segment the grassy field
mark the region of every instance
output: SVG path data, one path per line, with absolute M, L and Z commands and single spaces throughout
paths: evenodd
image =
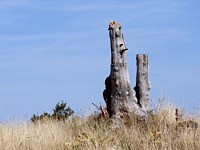
M 178 122 L 176 122 L 175 109 L 171 105 L 165 106 L 160 105 L 153 112 L 149 112 L 148 119 L 146 122 L 140 122 L 135 119 L 130 117 L 124 124 L 116 128 L 112 126 L 108 120 L 99 120 L 94 116 L 90 116 L 86 118 L 73 117 L 66 121 L 65 122 L 52 120 L 44 120 L 35 124 L 30 122 L 12 123 L 0 123 L 0 150 L 68 150 L 72 149 L 99 150 L 154 150 L 158 149 L 167 150 L 200 150 L 200 129 L 198 128 L 199 118 L 197 117 L 190 118 L 186 115 L 185 117 L 181 117 Z

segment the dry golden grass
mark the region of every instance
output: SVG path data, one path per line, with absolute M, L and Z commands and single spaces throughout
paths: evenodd
M 109 121 L 103 120 L 98 120 L 93 116 L 86 118 L 75 117 L 65 122 L 48 120 L 35 124 L 26 122 L 20 123 L 10 123 L 0 124 L 0 150 L 67 150 L 73 149 L 98 150 L 154 150 L 158 149 L 167 150 L 200 150 L 200 129 L 196 126 L 188 126 L 184 124 L 184 120 L 187 122 L 188 118 L 179 121 L 179 125 L 175 119 L 175 109 L 171 105 L 165 106 L 160 105 L 156 110 L 154 114 L 151 112 L 146 122 L 138 122 L 130 117 L 125 124 L 117 128 L 113 128 Z M 190 119 L 187 124 L 197 123 L 195 121 Z

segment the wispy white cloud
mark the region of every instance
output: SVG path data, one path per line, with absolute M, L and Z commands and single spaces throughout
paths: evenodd
M 129 29 L 125 31 L 128 33 L 129 33 L 129 38 L 138 38 L 143 41 L 146 39 L 148 40 L 151 39 L 151 41 L 155 41 L 156 42 L 166 40 L 168 39 L 173 40 L 177 40 L 181 38 L 184 38 L 186 40 L 191 37 L 188 37 L 188 35 L 192 33 L 186 29 L 178 27 L 164 27 L 160 28 L 152 27 L 142 27 L 144 28 Z
M 48 33 L 46 34 L 41 33 L 37 34 L 23 34 L 25 35 L 20 34 L 16 34 L 12 35 L 13 34 L 7 35 L 0 35 L 0 41 L 5 42 L 10 42 L 25 41 L 23 42 L 27 41 L 40 40 L 57 39 L 61 39 L 66 38 L 64 39 L 68 38 L 66 33 Z M 76 36 L 78 35 L 74 35 L 72 37 Z
M 174 13 L 175 9 L 177 11 L 188 4 L 186 1 L 176 1 L 178 0 L 172 1 L 173 0 L 165 1 L 156 0 L 154 1 L 126 1 L 121 2 L 101 1 L 97 1 L 87 2 L 87 1 L 83 3 L 82 1 L 78 2 L 71 1 L 71 2 L 68 1 L 64 2 L 65 1 L 58 3 L 60 2 L 54 1 L 54 2 L 46 0 L 47 1 L 43 1 L 23 0 L 1 0 L 0 3 L 0 10 L 4 10 L 9 8 L 18 7 L 22 7 L 27 6 L 27 9 L 37 9 L 43 11 L 79 11 L 79 12 L 84 11 L 88 11 L 109 10 L 127 10 L 132 9 L 133 11 L 138 10 L 146 11 L 151 12 L 158 12 L 169 11 L 167 12 L 173 11 Z
M 0 41 L 5 42 L 13 42 L 22 41 L 39 40 L 49 40 L 54 39 L 55 41 L 64 39 L 63 40 L 65 41 L 77 39 L 86 38 L 96 34 L 106 29 L 102 28 L 99 28 L 99 29 L 92 30 L 88 31 L 88 30 L 81 32 L 72 31 L 66 32 L 45 33 L 31 34 L 13 34 L 9 33 L 11 34 L 0 35 Z
M 34 6 L 41 6 L 39 7 L 35 7 L 42 11 L 55 11 L 59 12 L 66 11 L 79 11 L 77 12 L 86 11 L 91 11 L 106 10 L 110 11 L 115 10 L 121 10 L 119 11 L 126 10 L 132 10 L 133 12 L 137 11 L 141 11 L 145 13 L 145 12 L 150 13 L 154 13 L 165 12 L 172 13 L 180 11 L 181 9 L 187 5 L 188 4 L 184 1 L 160 1 L 156 0 L 158 1 L 150 1 L 130 2 L 118 2 L 118 3 L 106 1 L 101 2 L 83 3 L 78 3 L 80 4 L 74 3 L 70 3 L 68 2 L 64 4 L 60 5 L 59 3 L 55 2 L 43 2 L 39 3 L 36 5 Z
M 28 4 L 29 2 L 29 0 L 0 0 L 0 11 L 8 9 L 11 9 L 17 7 L 22 7 Z
M 106 30 L 104 29 L 97 29 L 90 31 L 84 32 L 54 33 L 40 34 L 28 35 L 30 34 L 24 35 L 10 35 L 0 36 L 0 41 L 4 42 L 11 43 L 11 44 L 6 46 L 5 48 L 1 47 L 0 52 L 7 52 L 6 56 L 9 56 L 8 61 L 3 61 L 0 65 L 0 69 L 8 68 L 9 67 L 18 66 L 22 64 L 24 64 L 24 62 L 30 62 L 30 61 L 35 63 L 35 59 L 37 55 L 44 54 L 49 52 L 58 52 L 58 47 L 62 46 L 62 50 L 65 46 L 67 52 L 74 51 L 72 50 L 76 49 L 80 50 L 81 48 L 80 44 L 76 44 L 81 40 L 96 36 L 96 34 L 99 34 L 102 30 Z M 30 43 L 27 45 L 22 44 L 28 41 L 35 41 L 36 39 L 36 42 Z M 18 42 L 18 44 L 13 46 L 12 45 L 12 42 Z M 45 44 L 47 39 L 52 41 L 47 43 L 49 44 Z M 77 59 L 79 60 L 78 63 L 81 59 Z M 71 45 L 70 47 L 67 45 Z M 10 53 L 9 55 L 7 54 Z

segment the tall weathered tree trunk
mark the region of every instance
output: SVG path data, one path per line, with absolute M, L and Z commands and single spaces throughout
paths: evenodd
M 148 56 L 145 54 L 139 54 L 136 56 L 137 64 L 137 69 L 136 80 L 136 84 L 135 88 L 134 88 L 136 92 L 136 96 L 138 100 L 138 103 L 142 109 L 146 111 L 148 109 L 149 103 L 149 94 L 150 88 L 149 73 Z
M 109 25 L 109 32 L 111 47 L 111 65 L 110 76 L 108 77 L 107 78 L 105 82 L 106 88 L 103 93 L 104 98 L 106 102 L 108 112 L 110 117 L 115 118 L 119 118 L 119 119 L 123 118 L 124 114 L 131 113 L 133 113 L 139 115 L 144 115 L 144 112 L 140 106 L 140 104 L 137 99 L 135 95 L 135 93 L 130 83 L 128 68 L 126 61 L 126 51 L 128 50 L 126 47 L 122 32 L 121 31 L 121 26 L 118 22 L 112 21 L 111 21 Z

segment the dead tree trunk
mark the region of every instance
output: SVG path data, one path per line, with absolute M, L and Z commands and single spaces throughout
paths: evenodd
M 133 113 L 139 115 L 144 115 L 144 112 L 140 106 L 135 95 L 135 93 L 130 83 L 128 68 L 126 61 L 126 51 L 128 50 L 126 47 L 122 32 L 121 31 L 121 26 L 118 22 L 112 21 L 111 21 L 109 25 L 109 32 L 111 48 L 111 65 L 110 76 L 106 78 L 105 82 L 106 88 L 103 93 L 104 98 L 106 103 L 108 112 L 110 117 L 120 119 L 124 117 L 124 114 L 131 113 Z
M 148 56 L 145 54 L 139 54 L 136 56 L 137 64 L 137 69 L 136 80 L 136 84 L 135 88 L 134 88 L 136 92 L 136 96 L 138 100 L 138 103 L 141 108 L 146 111 L 148 109 L 149 103 L 149 94 L 150 88 L 149 73 Z

